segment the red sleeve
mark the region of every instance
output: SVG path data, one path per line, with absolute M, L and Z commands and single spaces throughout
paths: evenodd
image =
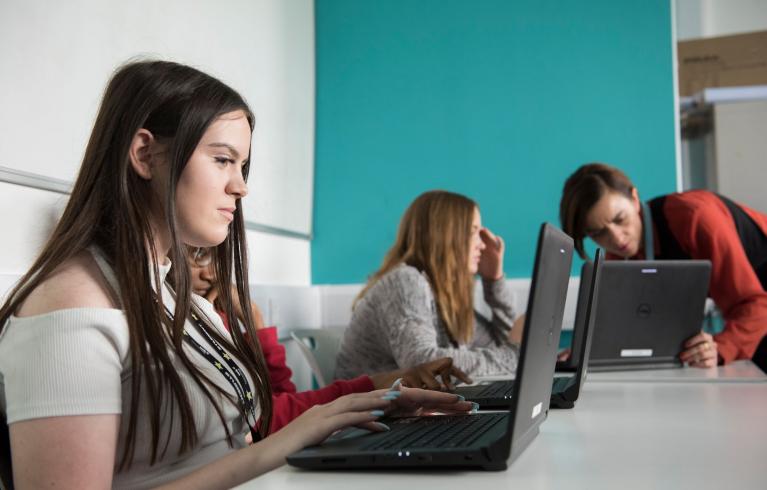
M 269 433 L 271 434 L 279 430 L 312 406 L 330 402 L 341 396 L 352 393 L 367 392 L 373 390 L 373 384 L 370 378 L 365 375 L 351 380 L 338 380 L 324 388 L 296 393 L 274 393 L 272 398 L 273 406 L 273 415 Z
M 668 195 L 664 208 L 669 227 L 682 248 L 694 259 L 708 259 L 713 263 L 709 294 L 723 313 L 725 320 L 725 328 L 723 332 L 715 336 L 719 354 L 726 363 L 738 359 L 750 359 L 767 331 L 767 296 L 747 257 L 733 220 L 726 206 L 712 193 L 699 191 Z
M 276 327 L 268 327 L 256 330 L 263 354 L 265 358 L 269 374 L 270 381 L 273 393 L 296 393 L 296 387 L 291 380 L 292 372 L 286 363 L 286 357 L 285 348 L 278 341 Z

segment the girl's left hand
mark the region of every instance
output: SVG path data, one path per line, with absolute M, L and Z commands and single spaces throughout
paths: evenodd
M 486 247 L 482 252 L 478 267 L 478 274 L 483 278 L 487 280 L 497 280 L 503 278 L 503 259 L 505 248 L 504 240 L 499 236 L 494 234 L 487 228 L 480 229 L 480 237 Z
M 718 346 L 711 335 L 701 331 L 700 333 L 687 340 L 684 345 L 685 350 L 679 355 L 681 361 L 688 364 L 693 367 L 704 368 L 716 367 L 718 363 Z

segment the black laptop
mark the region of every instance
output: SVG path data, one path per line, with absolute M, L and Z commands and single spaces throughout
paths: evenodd
M 567 372 L 574 373 L 580 366 L 581 353 L 586 332 L 585 323 L 585 314 L 591 291 L 588 285 L 592 279 L 593 265 L 590 261 L 585 261 L 582 266 L 576 305 L 576 311 L 569 357 L 565 360 L 556 362 L 555 372 Z M 600 261 L 604 260 L 599 249 Z
M 602 255 L 601 250 L 597 250 L 594 262 L 585 262 L 582 268 L 575 322 L 573 349 L 574 358 L 588 360 L 589 352 L 593 329 L 593 313 L 598 291 L 599 274 L 602 262 Z M 483 409 L 508 408 L 512 403 L 514 380 L 502 380 L 455 388 L 454 392 L 463 395 L 467 400 L 478 402 Z M 587 362 L 575 362 L 575 375 L 553 377 L 550 404 L 550 408 L 573 408 L 579 396 L 583 380 L 585 381 Z
M 381 421 L 390 426 L 391 431 L 380 433 L 366 433 L 357 437 L 331 438 L 319 445 L 307 448 L 288 456 L 287 462 L 294 466 L 310 469 L 417 468 L 435 467 L 469 469 L 502 470 L 522 452 L 538 434 L 540 424 L 547 418 L 551 387 L 572 258 L 573 243 L 571 238 L 551 225 L 543 223 L 539 237 L 527 314 L 513 399 L 508 411 L 489 413 L 392 418 Z
M 664 260 L 660 261 L 606 261 L 602 267 L 600 291 L 596 311 L 592 346 L 589 361 L 590 369 L 599 371 L 682 367 L 678 357 L 686 340 L 700 332 L 703 322 L 705 302 L 708 290 L 711 265 L 707 260 Z

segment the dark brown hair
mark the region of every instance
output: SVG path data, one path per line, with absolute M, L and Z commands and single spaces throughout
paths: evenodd
M 190 450 L 199 442 L 190 400 L 172 359 L 177 357 L 217 411 L 231 446 L 232 441 L 218 398 L 223 396 L 240 405 L 203 374 L 191 361 L 182 348 L 184 324 L 191 312 L 189 268 L 186 261 L 185 246 L 178 236 L 176 218 L 176 185 L 189 159 L 209 125 L 222 115 L 239 110 L 245 112 L 252 131 L 255 119 L 243 98 L 224 83 L 191 67 L 165 61 L 136 61 L 124 65 L 115 72 L 106 89 L 70 199 L 61 219 L 39 256 L 0 309 L 0 332 L 25 298 L 60 266 L 94 243 L 101 249 L 113 268 L 119 284 L 119 300 L 127 321 L 130 340 L 131 408 L 123 417 L 128 417 L 127 439 L 118 470 L 130 467 L 135 452 L 140 400 L 148 405 L 152 442 L 151 464 L 163 458 L 168 447 L 171 428 L 161 434 L 160 423 L 163 407 L 178 407 L 181 420 L 181 453 Z M 241 203 L 238 198 L 228 237 L 214 249 L 215 272 L 224 284 L 231 282 L 233 270 L 239 301 L 243 305 L 245 333 L 238 328 L 231 328 L 232 340 L 225 338 L 206 320 L 203 327 L 238 360 L 253 380 L 262 411 L 260 428 L 265 436 L 271 420 L 271 395 L 265 361 L 258 345 L 249 306 L 246 242 Z M 166 146 L 170 173 L 163 209 L 171 240 L 170 258 L 173 264 L 167 280 L 176 290 L 176 304 L 172 320 L 165 314 L 161 296 L 153 292 L 161 290 L 153 233 L 150 223 L 150 185 L 131 169 L 128 154 L 132 139 L 141 127 L 149 131 Z M 230 325 L 236 325 L 230 289 L 222 287 L 221 298 Z M 247 164 L 242 171 L 247 179 Z
M 471 232 L 474 210 L 479 208 L 474 201 L 462 195 L 446 191 L 436 190 L 424 193 L 417 197 L 405 212 L 401 220 L 395 242 L 386 255 L 380 269 L 373 275 L 355 301 L 359 301 L 378 280 L 398 265 L 404 263 L 426 273 L 431 285 L 440 316 L 447 329 L 448 336 L 456 343 L 467 343 L 472 339 L 474 322 L 473 295 L 473 278 L 468 266 Z
M 617 192 L 631 199 L 634 185 L 622 171 L 614 167 L 601 163 L 589 163 L 578 168 L 565 182 L 560 203 L 560 222 L 564 231 L 573 238 L 575 248 L 582 259 L 587 259 L 583 242 L 585 236 L 586 216 L 590 210 L 602 197 L 608 191 Z

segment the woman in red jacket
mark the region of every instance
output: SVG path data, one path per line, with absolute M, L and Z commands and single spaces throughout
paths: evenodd
M 270 433 L 277 431 L 305 411 L 315 405 L 327 403 L 346 394 L 366 392 L 391 386 L 396 379 L 402 378 L 402 385 L 434 389 L 451 388 L 451 375 L 465 382 L 472 382 L 462 371 L 452 365 L 452 359 L 448 357 L 421 364 L 409 369 L 370 375 L 363 375 L 350 380 L 336 380 L 321 389 L 298 392 L 291 379 L 292 372 L 286 364 L 285 348 L 278 342 L 276 326 L 264 326 L 262 314 L 255 303 L 251 302 L 253 318 L 260 345 L 266 361 L 272 390 L 273 412 Z M 198 249 L 192 254 L 189 261 L 192 284 L 192 290 L 209 301 L 221 311 L 217 304 L 219 293 L 208 249 Z M 243 315 L 233 294 L 236 317 L 241 318 Z M 227 319 L 222 315 L 225 325 Z M 437 376 L 441 378 L 442 382 L 438 381 Z
M 640 201 L 637 189 L 625 174 L 615 167 L 593 162 L 581 167 L 566 180 L 560 204 L 560 218 L 564 231 L 572 236 L 577 252 L 585 258 L 583 239 L 589 237 L 608 252 L 608 259 L 706 259 L 711 261 L 712 269 L 709 294 L 723 313 L 726 325 L 722 332 L 713 336 L 703 331 L 688 340 L 679 359 L 696 367 L 709 367 L 739 359 L 751 359 L 767 373 L 767 242 L 767 216 L 710 191 L 695 190 L 661 196 L 646 202 Z

